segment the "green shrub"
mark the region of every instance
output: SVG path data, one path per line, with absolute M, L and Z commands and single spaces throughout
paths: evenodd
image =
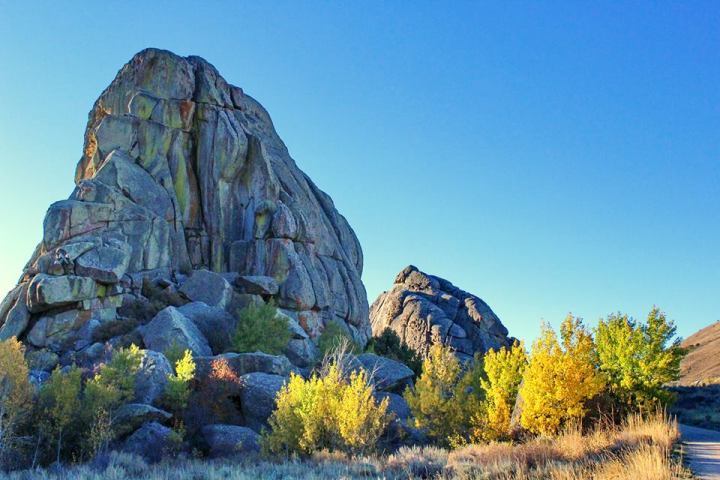
M 16 459 L 18 455 L 17 450 L 21 445 L 19 432 L 28 418 L 32 404 L 32 388 L 28 379 L 28 366 L 24 356 L 25 350 L 22 344 L 14 336 L 6 340 L 0 342 L 0 472 L 6 466 L 11 466 L 12 460 Z
M 464 444 L 471 440 L 472 432 L 472 416 L 480 410 L 484 398 L 481 383 L 483 376 L 482 360 L 478 357 L 470 364 L 463 366 L 449 347 L 436 344 L 430 348 L 429 356 L 423 361 L 422 372 L 413 389 L 406 389 L 404 396 L 413 414 L 415 426 L 425 430 L 431 438 L 444 445 L 457 446 Z
M 647 323 L 638 323 L 626 315 L 619 313 L 599 321 L 595 334 L 595 341 L 600 370 L 607 378 L 609 393 L 614 402 L 614 407 L 623 412 L 640 410 L 650 412 L 671 402 L 674 395 L 663 386 L 679 379 L 680 374 L 680 362 L 685 353 L 675 335 L 676 328 L 659 309 L 653 307 L 647 318 Z
M 250 352 L 259 351 L 270 354 L 278 354 L 282 353 L 292 336 L 287 319 L 279 314 L 274 304 L 269 303 L 258 305 L 250 304 L 238 313 L 238 325 L 232 340 L 232 349 L 237 352 Z
M 88 415 L 93 415 L 98 411 L 102 409 L 110 411 L 131 400 L 134 394 L 135 376 L 141 363 L 142 355 L 139 348 L 134 344 L 127 348 L 121 348 L 114 353 L 110 361 L 100 367 L 94 377 L 86 382 L 84 396 L 84 407 Z
M 52 452 L 49 456 L 58 462 L 63 458 L 78 460 L 87 459 L 104 450 L 114 437 L 114 430 L 111 420 L 111 412 L 121 405 L 131 400 L 134 394 L 135 376 L 140 365 L 142 355 L 138 347 L 133 344 L 130 348 L 117 350 L 108 363 L 100 366 L 93 377 L 83 383 L 82 372 L 76 365 L 64 371 L 57 367 L 49 379 L 42 387 L 39 394 L 37 417 L 40 421 L 38 427 L 40 440 L 50 444 Z
M 369 352 L 399 361 L 405 364 L 418 376 L 422 370 L 422 360 L 418 354 L 406 344 L 402 342 L 399 336 L 391 328 L 386 328 L 380 335 L 371 339 L 366 349 Z
M 361 349 L 344 327 L 335 321 L 330 321 L 325 326 L 321 334 L 318 339 L 318 347 L 320 354 L 324 357 L 328 355 L 335 350 L 345 345 L 347 346 L 347 353 L 359 353 Z
M 40 391 L 38 403 L 39 413 L 39 434 L 54 447 L 54 456 L 56 461 L 60 462 L 62 454 L 66 451 L 62 448 L 68 444 L 72 445 L 71 441 L 63 443 L 68 435 L 72 440 L 72 433 L 77 433 L 82 409 L 81 396 L 82 383 L 81 370 L 77 367 L 73 367 L 65 373 L 58 367 L 53 372 Z

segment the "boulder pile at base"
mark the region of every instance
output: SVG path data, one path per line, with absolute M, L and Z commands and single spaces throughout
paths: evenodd
M 372 305 L 370 311 L 370 318 L 373 334 L 380 335 L 387 327 L 392 330 L 410 347 L 423 357 L 427 356 L 431 346 L 437 344 L 446 345 L 453 349 L 458 357 L 464 360 L 471 359 L 475 353 L 483 353 L 492 348 L 497 349 L 512 344 L 513 339 L 508 336 L 508 331 L 488 305 L 481 299 L 456 287 L 445 279 L 424 273 L 412 265 L 403 269 L 396 277 L 391 289 L 381 294 Z

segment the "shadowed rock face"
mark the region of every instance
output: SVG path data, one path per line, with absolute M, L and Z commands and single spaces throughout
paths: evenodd
M 370 316 L 373 334 L 380 335 L 385 328 L 390 328 L 397 333 L 401 340 L 423 356 L 427 356 L 431 346 L 435 344 L 443 344 L 453 348 L 461 359 L 469 359 L 476 353 L 511 345 L 507 330 L 487 304 L 479 298 L 460 289 L 444 279 L 424 273 L 413 266 L 408 266 L 397 275 L 393 287 L 379 296 L 371 307 Z
M 225 309 L 248 303 L 247 297 L 265 293 L 314 339 L 331 319 L 345 325 L 357 341 L 364 345 L 370 333 L 366 295 L 361 279 L 363 261 L 361 248 L 351 227 L 326 195 L 296 166 L 263 107 L 239 88 L 228 84 L 214 67 L 199 57 L 180 57 L 170 52 L 151 49 L 140 52 L 125 66 L 93 106 L 86 129 L 83 155 L 76 168 L 75 189 L 68 199 L 51 204 L 44 221 L 43 238 L 26 267 L 18 285 L 0 305 L 0 337 L 17 336 L 24 340 L 40 322 L 43 328 L 32 335 L 31 348 L 50 349 L 59 355 L 88 347 L 94 326 L 118 319 L 117 310 L 129 297 L 139 298 L 144 278 L 164 279 L 163 286 L 182 292 L 183 281 L 198 271 L 222 272 L 228 286 Z

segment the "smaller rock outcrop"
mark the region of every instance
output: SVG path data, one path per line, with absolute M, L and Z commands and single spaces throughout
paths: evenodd
M 512 339 L 508 337 L 508 332 L 491 308 L 481 299 L 456 287 L 445 279 L 424 273 L 414 266 L 408 266 L 397 275 L 393 287 L 379 296 L 371 306 L 370 317 L 373 335 L 378 336 L 387 328 L 392 329 L 402 341 L 422 356 L 427 356 L 431 345 L 442 344 L 451 347 L 461 359 L 469 359 L 476 353 L 511 345 Z

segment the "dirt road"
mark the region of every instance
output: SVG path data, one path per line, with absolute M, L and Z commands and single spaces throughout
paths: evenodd
M 699 479 L 708 480 L 720 480 L 720 432 L 684 425 L 680 425 L 681 437 L 683 445 L 683 450 L 687 464 Z

